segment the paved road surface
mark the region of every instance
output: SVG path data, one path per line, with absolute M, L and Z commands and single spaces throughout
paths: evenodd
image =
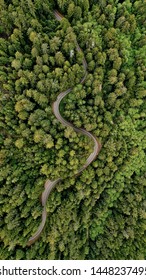
M 70 88 L 65 91 L 60 93 L 57 98 L 57 99 L 53 104 L 53 110 L 54 114 L 59 121 L 64 125 L 68 127 L 72 127 L 77 133 L 79 133 L 83 134 L 87 136 L 92 140 L 94 144 L 93 151 L 89 156 L 86 161 L 86 162 L 78 171 L 76 175 L 76 176 L 80 175 L 83 170 L 87 168 L 97 156 L 101 148 L 101 145 L 93 134 L 89 132 L 82 128 L 77 128 L 71 123 L 64 119 L 61 115 L 59 109 L 60 104 L 63 98 L 72 91 L 72 88 Z M 39 237 L 44 227 L 46 220 L 47 216 L 46 205 L 48 198 L 49 195 L 56 185 L 57 184 L 63 179 L 59 178 L 58 179 L 53 181 L 47 180 L 45 183 L 44 190 L 42 194 L 42 199 L 41 197 L 43 209 L 42 216 L 42 220 L 40 225 L 38 229 L 34 235 L 29 239 L 27 245 L 29 246 L 35 242 Z M 86 78 L 87 74 L 87 63 L 85 59 L 84 57 L 82 61 L 85 73 L 83 77 L 79 83 L 83 84 Z M 61 21 L 63 17 L 59 12 L 55 10 L 54 14 L 57 20 Z M 76 48 L 78 52 L 82 52 L 77 42 L 76 43 Z

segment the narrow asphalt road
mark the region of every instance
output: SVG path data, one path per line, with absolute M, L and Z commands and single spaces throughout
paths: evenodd
M 60 93 L 57 98 L 57 99 L 53 104 L 53 112 L 57 119 L 64 125 L 68 127 L 72 127 L 77 133 L 80 133 L 87 136 L 93 141 L 94 145 L 93 151 L 89 156 L 86 161 L 84 165 L 80 168 L 75 176 L 76 176 L 80 175 L 83 170 L 94 161 L 98 154 L 101 148 L 101 145 L 95 136 L 91 133 L 82 128 L 77 128 L 71 123 L 64 119 L 61 115 L 59 109 L 60 104 L 63 98 L 72 91 L 73 88 L 70 88 L 65 91 Z M 38 229 L 34 235 L 29 239 L 27 245 L 29 246 L 33 244 L 39 237 L 44 227 L 46 220 L 47 216 L 46 205 L 48 198 L 49 195 L 56 185 L 57 184 L 63 179 L 59 178 L 53 181 L 47 180 L 46 181 L 44 187 L 44 191 L 43 191 L 41 200 L 43 208 L 42 215 L 42 220 Z M 87 74 L 87 63 L 84 57 L 82 62 L 84 69 L 85 73 L 83 77 L 79 83 L 83 84 L 86 78 Z M 54 14 L 57 20 L 60 21 L 63 19 L 63 15 L 62 15 L 57 11 L 55 9 Z M 78 52 L 82 52 L 77 42 L 76 43 L 76 48 Z

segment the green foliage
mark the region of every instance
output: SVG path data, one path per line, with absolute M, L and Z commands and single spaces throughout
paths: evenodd
M 146 6 L 145 1 L 81 0 L 74 1 L 70 0 L 44 1 L 10 1 L 0 0 L 0 148 L 0 201 L 1 207 L 0 218 L 0 238 L 1 242 L 0 259 L 124 259 L 146 259 L 145 237 L 146 227 L 146 184 L 145 177 L 146 163 L 145 150 L 146 146 L 145 135 L 145 104 L 144 100 L 146 93 L 145 71 L 146 67 L 146 38 L 145 31 L 146 25 L 145 16 Z M 86 137 L 60 124 L 53 114 L 52 105 L 59 93 L 71 87 L 74 89 L 62 101 L 60 108 L 61 114 L 76 126 L 92 131 L 102 144 L 102 149 L 96 160 L 78 177 L 74 176 L 93 150 L 93 143 Z M 40 201 L 46 179 L 54 180 L 60 177 L 63 178 L 48 198 L 47 207 L 48 216 L 45 228 L 37 242 L 30 247 L 26 246 L 28 240 L 38 227 L 41 220 L 42 208 Z M 88 74 L 85 81 L 81 86 L 80 81 L 84 75 L 84 69 L 82 65 L 83 53 L 86 59 L 88 67 Z M 60 23 L 55 18 L 52 11 L 57 8 L 66 16 Z M 77 52 L 75 40 L 77 40 L 83 52 Z M 69 54 L 73 50 L 73 57 Z

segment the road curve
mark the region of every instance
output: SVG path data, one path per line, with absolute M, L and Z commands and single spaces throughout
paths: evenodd
M 47 180 L 46 181 L 44 186 L 44 190 L 41 197 L 41 202 L 43 207 L 42 216 L 42 220 L 38 228 L 38 229 L 32 237 L 30 237 L 29 241 L 28 239 L 27 246 L 28 246 L 32 245 L 39 237 L 45 225 L 46 220 L 47 216 L 46 205 L 48 197 L 50 193 L 56 185 L 58 183 L 61 181 L 61 178 L 57 178 L 59 179 L 53 181 Z
M 89 137 L 94 142 L 94 146 L 93 151 L 89 156 L 86 161 L 84 165 L 80 168 L 75 176 L 76 176 L 80 175 L 83 170 L 87 168 L 87 166 L 91 164 L 91 163 L 97 156 L 101 148 L 101 145 L 95 136 L 91 133 L 82 128 L 77 128 L 71 123 L 64 119 L 61 115 L 59 109 L 60 104 L 62 100 L 67 94 L 71 92 L 73 88 L 70 88 L 65 91 L 61 92 L 58 96 L 56 101 L 53 104 L 52 109 L 53 107 L 53 112 L 57 119 L 64 125 L 68 127 L 72 127 L 77 133 L 80 133 Z M 44 186 L 44 190 L 42 194 L 41 201 L 43 207 L 42 216 L 42 220 L 38 229 L 35 234 L 31 237 L 30 238 L 27 243 L 28 246 L 32 245 L 39 237 L 44 227 L 46 220 L 47 216 L 46 205 L 48 198 L 49 195 L 56 185 L 57 184 L 63 179 L 59 178 L 53 181 L 47 180 L 46 181 Z M 83 77 L 79 83 L 83 84 L 86 78 L 87 74 L 87 63 L 84 57 L 82 62 L 84 69 L 85 73 Z M 61 21 L 64 17 L 56 10 L 55 9 L 54 14 L 57 20 Z M 77 42 L 76 40 L 76 50 L 81 53 L 81 50 Z

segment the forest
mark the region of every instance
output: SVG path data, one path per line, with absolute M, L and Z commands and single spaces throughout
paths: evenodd
M 0 0 L 0 260 L 11 260 L 111 260 L 146 259 L 146 128 L 145 124 L 146 106 L 145 98 L 146 94 L 146 0 L 43 0 Z M 53 114 L 52 105 L 59 93 L 71 87 L 74 89 L 61 101 L 60 111 L 62 116 L 79 128 L 83 128 L 95 135 L 102 147 L 97 157 L 78 177 L 74 176 L 79 168 L 84 165 L 93 148 L 93 144 L 86 136 L 76 132 L 71 128 L 63 126 Z M 27 246 L 28 239 L 36 232 L 41 221 L 42 207 L 40 200 L 46 179 L 54 180 L 60 177 L 64 179 L 56 185 L 47 200 L 47 218 L 45 226 L 38 240 L 32 246 Z M 80 83 L 85 71 L 82 64 L 83 54 L 87 62 L 87 76 L 84 83 Z M 54 15 L 54 10 L 58 10 L 64 17 L 61 21 L 57 21 Z M 76 40 L 83 52 L 76 52 Z

